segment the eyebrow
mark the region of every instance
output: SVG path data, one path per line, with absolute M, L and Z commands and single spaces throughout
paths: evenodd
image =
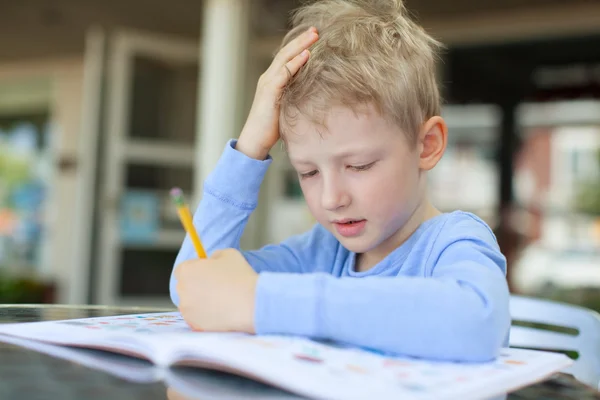
M 333 156 L 335 159 L 340 160 L 352 157 L 361 156 L 359 157 L 377 158 L 381 157 L 385 150 L 381 148 L 367 148 L 361 147 L 363 148 L 352 149 L 341 151 Z
M 315 163 L 313 163 L 307 160 L 298 159 L 288 156 L 290 161 L 292 164 L 307 165 L 311 165 Z
M 342 159 L 350 157 L 365 154 L 359 149 L 355 150 L 349 150 L 338 153 L 335 156 L 336 159 Z M 370 154 L 372 152 L 367 150 L 366 154 Z

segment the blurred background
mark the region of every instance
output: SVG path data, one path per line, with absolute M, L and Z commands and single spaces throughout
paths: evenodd
M 292 0 L 23 0 L 0 0 L 0 303 L 32 302 L 158 306 L 170 305 L 167 281 L 184 234 L 167 194 L 172 186 L 182 187 L 195 209 L 204 178 L 218 159 L 227 140 L 238 135 L 252 100 L 258 76 L 266 69 L 288 25 L 289 12 L 299 4 Z M 447 45 L 438 70 L 446 104 L 442 113 L 450 126 L 450 145 L 442 161 L 430 178 L 434 203 L 443 210 L 461 209 L 477 213 L 492 226 L 508 259 L 511 291 L 600 308 L 600 2 L 589 0 L 408 0 L 406 5 L 428 31 Z M 261 192 L 261 201 L 242 239 L 244 248 L 254 248 L 306 230 L 312 225 L 294 174 L 279 147 Z

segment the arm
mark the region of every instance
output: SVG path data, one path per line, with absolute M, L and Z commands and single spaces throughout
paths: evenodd
M 435 255 L 439 255 L 431 277 L 393 277 L 337 278 L 323 274 L 292 275 L 261 273 L 257 284 L 255 326 L 257 333 L 289 333 L 329 339 L 392 353 L 446 360 L 479 361 L 489 360 L 495 357 L 507 337 L 510 321 L 508 306 L 508 288 L 504 273 L 505 259 L 491 241 L 473 237 L 451 242 Z
M 194 217 L 194 224 L 209 257 L 215 250 L 230 248 L 239 250 L 240 240 L 248 220 L 257 205 L 260 187 L 268 167 L 272 161 L 271 157 L 261 161 L 249 157 L 234 149 L 236 142 L 232 140 L 227 145 L 214 170 L 206 180 L 202 199 Z M 241 252 L 255 271 L 304 272 L 303 268 L 311 264 L 307 261 L 310 254 L 304 250 L 317 248 L 317 243 L 334 240 L 327 232 L 317 224 L 311 231 L 292 237 L 280 244 L 264 246 L 261 250 Z M 176 258 L 170 280 L 170 296 L 175 305 L 179 305 L 179 298 L 175 290 L 177 282 L 174 273 L 175 267 L 184 261 L 197 258 L 196 252 L 187 234 Z
M 263 161 L 250 158 L 235 149 L 236 141 L 231 139 L 226 145 L 223 153 L 214 169 L 204 183 L 202 199 L 194 215 L 194 223 L 208 256 L 216 250 L 231 248 L 239 249 L 240 239 L 250 216 L 257 206 L 260 187 L 272 159 L 268 158 Z M 175 266 L 186 260 L 198 257 L 190 239 L 187 234 L 175 262 Z

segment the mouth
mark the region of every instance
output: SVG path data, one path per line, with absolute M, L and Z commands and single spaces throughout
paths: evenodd
M 346 224 L 348 225 L 364 221 L 364 219 L 350 219 L 346 218 L 348 219 L 334 220 L 333 223 L 336 224 Z
M 343 219 L 339 220 L 334 220 L 333 224 L 337 231 L 341 236 L 348 237 L 354 237 L 360 235 L 363 231 L 365 227 L 366 223 L 366 219 Z

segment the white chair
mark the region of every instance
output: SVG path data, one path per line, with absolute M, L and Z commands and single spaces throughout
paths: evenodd
M 578 356 L 573 365 L 563 371 L 572 374 L 576 379 L 597 389 L 600 388 L 600 314 L 587 308 L 551 301 L 516 295 L 512 295 L 510 301 L 510 309 L 513 322 L 510 333 L 510 347 L 517 347 L 544 350 L 554 350 L 576 352 Z M 519 322 L 541 324 L 571 329 L 570 333 L 556 332 L 543 327 L 516 326 Z

